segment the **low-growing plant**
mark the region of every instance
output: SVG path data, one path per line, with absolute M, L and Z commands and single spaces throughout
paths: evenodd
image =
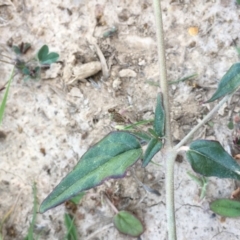
M 56 62 L 59 58 L 59 54 L 54 52 L 49 52 L 49 49 L 47 45 L 43 45 L 37 53 L 33 58 L 27 60 L 27 61 L 23 59 L 23 56 L 28 50 L 31 46 L 29 43 L 23 43 L 18 46 L 13 46 L 12 48 L 16 55 L 16 60 L 15 58 L 12 62 L 12 59 L 2 54 L 0 54 L 3 57 L 7 58 L 11 60 L 11 62 L 6 61 L 4 60 L 0 60 L 1 61 L 5 63 L 12 64 L 14 67 L 11 74 L 9 79 L 5 85 L 6 85 L 6 89 L 0 107 L 0 124 L 1 124 L 6 106 L 7 99 L 10 87 L 12 80 L 13 79 L 15 74 L 15 70 L 17 70 L 16 73 L 20 73 L 24 75 L 24 80 L 32 79 L 36 80 L 40 78 L 41 69 L 46 68 L 48 68 L 51 64 Z M 0 90 L 0 91 L 4 90 L 5 86 L 3 86 Z
M 206 191 L 207 182 L 206 177 L 228 178 L 233 179 L 240 180 L 240 167 L 232 157 L 224 149 L 219 142 L 202 139 L 192 141 L 193 135 L 204 124 L 210 120 L 219 109 L 234 93 L 240 87 L 240 63 L 233 64 L 218 84 L 218 88 L 211 98 L 207 101 L 208 103 L 223 98 L 176 146 L 173 146 L 170 119 L 170 113 L 168 89 L 169 84 L 166 77 L 166 69 L 162 22 L 160 0 L 153 0 L 153 4 L 156 20 L 159 62 L 161 94 L 157 94 L 157 101 L 154 118 L 152 122 L 152 127 L 145 131 L 140 128 L 140 123 L 134 130 L 125 128 L 125 131 L 116 131 L 110 133 L 92 147 L 85 153 L 72 171 L 64 178 L 60 182 L 41 204 L 39 212 L 43 213 L 48 210 L 61 204 L 79 193 L 90 189 L 99 185 L 109 178 L 119 178 L 124 176 L 128 168 L 134 164 L 140 159 L 142 162 L 142 167 L 147 167 L 156 153 L 162 151 L 163 158 L 166 162 L 166 210 L 168 226 L 168 240 L 177 240 L 174 203 L 174 164 L 177 156 L 180 151 L 185 151 L 187 160 L 195 172 L 203 176 L 203 178 L 198 178 L 191 174 L 191 178 L 198 182 L 203 191 L 202 198 Z M 211 210 L 220 215 L 230 217 L 236 217 L 240 216 L 240 203 L 229 199 L 222 199 L 212 202 L 210 205 Z M 121 232 L 136 237 L 141 235 L 144 229 L 142 224 L 132 213 L 121 211 L 117 218 L 120 225 L 124 226 L 133 224 L 138 227 L 138 231 L 134 228 L 117 228 Z M 147 148 L 144 152 L 142 146 L 147 144 Z M 112 222 L 116 223 L 116 217 L 114 217 Z

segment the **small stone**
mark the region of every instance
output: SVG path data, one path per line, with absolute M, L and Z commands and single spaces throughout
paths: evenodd
M 74 78 L 68 81 L 68 84 L 72 84 L 73 83 L 77 80 L 84 80 L 84 79 L 94 75 L 100 71 L 101 71 L 101 63 L 97 61 L 93 61 L 82 65 L 73 67 L 73 76 Z
M 83 95 L 82 94 L 79 88 L 75 87 L 74 87 L 70 90 L 69 94 L 74 97 L 77 97 L 82 98 Z
M 199 31 L 199 28 L 196 26 L 191 26 L 193 27 L 189 27 L 188 30 L 189 35 L 194 36 L 198 35 Z
M 121 82 L 120 78 L 117 78 L 113 81 L 112 86 L 114 90 L 116 90 L 120 89 L 121 86 L 120 86 L 122 82 Z
M 138 64 L 139 66 L 143 66 L 146 65 L 146 61 L 143 59 L 144 60 L 140 60 Z
M 119 72 L 119 76 L 123 78 L 126 77 L 133 77 L 133 78 L 137 76 L 136 72 L 130 69 L 123 69 Z

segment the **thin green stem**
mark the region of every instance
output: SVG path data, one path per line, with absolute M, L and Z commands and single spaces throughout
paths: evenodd
M 157 41 L 158 53 L 158 60 L 160 79 L 160 85 L 163 97 L 163 105 L 165 112 L 166 117 L 165 120 L 165 134 L 166 140 L 165 147 L 167 148 L 172 147 L 172 137 L 171 132 L 170 115 L 169 96 L 168 92 L 169 92 L 167 77 L 166 62 L 165 55 L 164 36 L 163 29 L 162 16 L 160 0 L 153 0 L 154 14 L 155 12 L 156 30 Z
M 177 239 L 176 230 L 175 210 L 174 197 L 174 165 L 177 154 L 177 151 L 171 150 L 166 154 L 166 178 L 165 182 L 166 186 L 166 205 L 167 221 L 168 239 L 171 240 L 175 240 Z
M 165 133 L 166 141 L 165 145 L 166 173 L 166 208 L 167 220 L 168 240 L 177 240 L 176 231 L 175 213 L 174 204 L 174 164 L 177 154 L 176 150 L 172 150 L 172 141 L 171 130 L 170 117 L 169 94 L 166 66 L 165 52 L 164 39 L 163 28 L 161 7 L 160 0 L 153 0 L 153 4 L 155 16 L 156 26 L 157 43 L 158 51 L 158 59 L 160 78 L 160 85 L 162 93 L 163 99 L 163 105 L 165 112 Z
M 177 149 L 179 148 L 189 141 L 193 136 L 196 131 L 212 118 L 213 116 L 221 107 L 232 95 L 232 94 L 225 96 L 208 114 L 203 118 L 201 122 L 199 122 L 184 138 L 173 148 Z

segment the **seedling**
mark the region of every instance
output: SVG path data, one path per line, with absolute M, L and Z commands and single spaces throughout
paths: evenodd
M 157 152 L 163 151 L 163 155 L 166 162 L 166 207 L 168 227 L 168 240 L 177 240 L 176 231 L 174 200 L 174 164 L 179 151 L 185 151 L 187 159 L 194 171 L 204 177 L 209 177 L 228 178 L 240 180 L 240 167 L 236 162 L 224 149 L 219 142 L 201 139 L 192 141 L 193 134 L 205 124 L 234 93 L 240 86 L 240 63 L 234 63 L 221 80 L 216 91 L 213 95 L 207 102 L 211 102 L 223 98 L 203 119 L 200 123 L 193 128 L 176 146 L 173 146 L 172 139 L 170 119 L 170 113 L 168 89 L 169 84 L 166 79 L 166 69 L 161 11 L 160 0 L 153 0 L 153 6 L 155 11 L 156 19 L 158 47 L 161 91 L 157 96 L 157 102 L 155 110 L 155 114 L 152 126 L 147 132 L 138 130 L 132 132 L 127 129 L 123 131 L 112 132 L 105 137 L 93 146 L 85 153 L 72 171 L 64 178 L 60 182 L 41 204 L 39 212 L 42 213 L 65 202 L 79 193 L 90 189 L 97 186 L 109 178 L 118 178 L 123 177 L 127 170 L 140 159 L 142 163 L 142 167 L 146 167 Z M 223 216 L 232 217 L 240 216 L 240 212 L 234 209 L 239 209 L 239 205 L 235 201 L 222 199 L 212 203 L 211 208 L 214 212 Z M 123 210 L 117 216 L 117 220 L 114 218 L 115 225 L 119 231 L 132 236 L 138 237 L 143 231 L 136 232 L 133 227 L 124 232 L 117 222 L 124 223 L 124 226 L 132 224 L 139 220 L 132 216 L 130 216 Z M 147 144 L 147 149 L 143 151 L 142 145 Z M 206 186 L 205 179 L 201 184 L 202 188 Z
M 13 69 L 9 79 L 8 82 L 6 90 L 4 94 L 4 96 L 0 106 L 0 125 L 2 122 L 4 113 L 6 105 L 8 95 L 11 83 L 13 78 L 14 70 L 15 69 Z
M 14 65 L 14 67 L 10 76 L 9 81 L 8 79 L 6 90 L 2 101 L 0 107 L 0 124 L 1 124 L 3 117 L 6 105 L 8 95 L 11 83 L 13 78 L 15 74 L 15 69 L 16 69 L 25 76 L 24 78 L 25 80 L 30 79 L 39 79 L 41 70 L 43 68 L 48 67 L 53 63 L 54 63 L 58 60 L 59 56 L 59 54 L 52 52 L 49 53 L 49 49 L 47 45 L 42 46 L 35 57 L 27 61 L 26 61 L 22 59 L 22 55 L 26 53 L 31 46 L 29 43 L 23 43 L 18 46 L 13 46 L 13 51 L 16 53 L 17 57 L 15 61 L 9 62 L 8 62 L 4 60 L 0 60 L 2 62 Z M 6 56 L 2 54 L 0 54 L 4 57 L 9 59 L 10 58 Z M 5 86 L 3 86 L 0 90 L 4 90 Z
M 64 216 L 64 222 L 67 229 L 67 233 L 64 239 L 65 240 L 78 240 L 77 228 L 76 227 L 74 223 L 74 218 L 71 217 L 70 214 L 65 213 Z
M 195 181 L 199 186 L 201 191 L 200 195 L 199 199 L 200 198 L 201 201 L 205 196 L 206 194 L 206 190 L 208 183 L 207 177 L 206 179 L 204 176 L 202 176 L 198 177 L 193 174 L 189 172 L 187 172 L 187 173 L 193 181 Z
M 37 190 L 36 183 L 34 183 L 33 186 L 33 199 L 34 197 L 33 206 L 33 215 L 32 220 L 30 224 L 30 227 L 29 227 L 27 236 L 23 239 L 26 240 L 32 240 L 36 239 L 34 237 L 34 226 L 36 221 L 37 213 Z

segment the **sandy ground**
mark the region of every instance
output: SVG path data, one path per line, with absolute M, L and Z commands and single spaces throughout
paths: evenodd
M 3 229 L 5 239 L 23 239 L 26 235 L 32 216 L 33 201 L 32 190 L 33 181 L 37 183 L 39 204 L 73 167 L 85 151 L 106 134 L 115 129 L 116 123 L 112 120 L 108 110 L 113 108 L 118 112 L 124 112 L 126 117 L 132 121 L 152 118 L 155 104 L 157 89 L 153 82 L 157 83 L 158 77 L 155 28 L 152 4 L 150 0 L 115 1 L 99 0 L 23 1 L 0 0 L 0 53 L 15 59 L 16 57 L 8 45 L 11 41 L 15 45 L 28 41 L 33 47 L 24 57 L 28 59 L 35 54 L 42 45 L 47 44 L 51 50 L 60 53 L 60 61 L 43 73 L 40 81 L 24 81 L 21 74 L 16 75 L 11 87 L 4 120 L 1 129 L 6 135 L 0 138 L 0 220 L 15 205 L 14 209 Z M 172 109 L 172 124 L 174 141 L 178 141 L 212 108 L 213 104 L 201 104 L 208 99 L 216 88 L 218 81 L 234 62 L 238 62 L 238 56 L 233 44 L 239 45 L 240 9 L 233 1 L 222 0 L 210 1 L 197 0 L 193 1 L 162 0 L 166 47 L 166 53 L 169 82 L 195 73 L 199 75 L 192 81 L 184 82 L 170 86 L 170 93 Z M 138 162 L 134 168 L 139 179 L 150 187 L 159 190 L 161 197 L 145 191 L 136 181 L 130 171 L 125 179 L 107 181 L 104 185 L 90 191 L 86 194 L 75 215 L 80 239 L 87 239 L 92 232 L 100 231 L 90 239 L 132 239 L 121 234 L 109 224 L 113 215 L 112 209 L 101 199 L 101 191 L 112 193 L 119 209 L 125 209 L 135 213 L 143 222 L 146 230 L 140 238 L 144 240 L 166 239 L 165 195 L 164 182 L 164 164 L 159 153 L 154 159 L 160 166 L 150 165 L 143 170 Z M 223 219 L 213 214 L 209 209 L 209 202 L 217 198 L 229 197 L 237 185 L 233 181 L 210 178 L 206 197 L 200 202 L 198 186 L 186 175 L 191 169 L 187 162 L 176 162 L 175 173 L 177 231 L 179 240 L 205 240 L 240 239 L 239 220 Z M 232 149 L 232 132 L 226 127 L 230 117 L 239 113 L 238 96 L 224 106 L 213 120 L 199 131 L 194 138 L 203 137 L 220 141 L 228 152 Z M 42 232 L 39 239 L 63 239 L 66 232 L 62 216 L 67 209 L 62 205 L 37 217 L 36 233 Z M 99 55 L 96 50 L 96 44 L 105 57 L 109 71 L 109 77 L 104 70 L 86 79 L 80 79 L 82 72 L 79 68 L 86 63 L 99 62 Z M 1 63 L 0 68 L 1 75 L 0 86 L 6 82 L 11 70 L 11 65 Z M 115 33 L 111 36 L 103 39 L 103 34 L 109 34 L 109 30 Z M 0 91 L 1 99 L 4 91 Z M 98 70 L 99 65 L 93 67 Z

